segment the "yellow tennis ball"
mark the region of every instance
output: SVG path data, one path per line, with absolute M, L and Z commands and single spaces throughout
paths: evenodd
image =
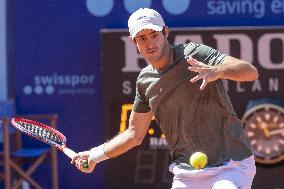
M 190 162 L 191 166 L 195 169 L 201 169 L 205 167 L 207 163 L 208 158 L 207 158 L 206 154 L 205 154 L 201 152 L 196 152 L 192 154 L 190 158 Z

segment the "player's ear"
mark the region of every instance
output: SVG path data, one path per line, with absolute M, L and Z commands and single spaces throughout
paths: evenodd
M 133 40 L 131 36 L 129 36 L 129 40 L 135 44 L 136 46 L 136 41 L 134 37 Z

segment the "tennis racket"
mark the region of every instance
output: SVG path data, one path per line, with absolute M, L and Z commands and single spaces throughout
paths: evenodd
M 34 138 L 51 145 L 61 151 L 71 159 L 77 154 L 72 150 L 66 147 L 66 137 L 61 133 L 55 129 L 44 124 L 32 120 L 21 118 L 12 118 L 11 122 L 14 127 L 24 133 Z M 88 168 L 88 162 L 84 160 L 83 164 L 83 168 Z

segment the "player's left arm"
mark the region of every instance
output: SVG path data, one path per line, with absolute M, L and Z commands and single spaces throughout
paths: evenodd
M 188 58 L 187 61 L 190 66 L 188 68 L 189 70 L 198 73 L 195 77 L 191 79 L 191 82 L 195 82 L 201 79 L 203 80 L 202 85 L 201 83 L 200 89 L 203 90 L 207 84 L 208 83 L 214 81 L 218 79 L 225 79 L 237 81 L 252 81 L 257 79 L 258 77 L 258 72 L 256 68 L 252 65 L 246 61 L 241 59 L 236 58 L 227 55 L 224 59 L 222 63 L 214 66 L 205 64 L 191 57 Z

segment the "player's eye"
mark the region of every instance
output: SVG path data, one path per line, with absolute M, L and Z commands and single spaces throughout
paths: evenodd
M 138 40 L 138 42 L 143 42 L 147 39 L 144 37 L 139 37 Z
M 158 37 L 158 33 L 157 32 L 152 34 L 152 39 L 156 39 Z

